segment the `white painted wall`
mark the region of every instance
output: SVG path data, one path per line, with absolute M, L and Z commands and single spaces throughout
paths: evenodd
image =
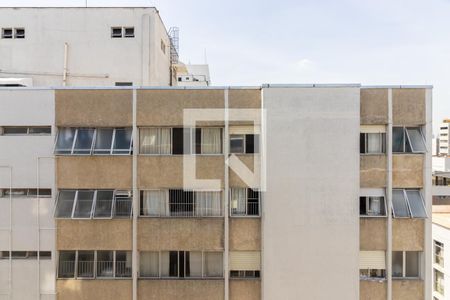
M 169 46 L 167 32 L 155 8 L 0 8 L 0 27 L 18 27 L 25 28 L 26 34 L 25 39 L 1 39 L 0 56 L 0 77 L 32 77 L 35 86 L 61 86 L 64 66 L 64 43 L 68 43 L 68 71 L 72 76 L 68 77 L 67 86 L 112 86 L 117 82 L 132 82 L 136 85 L 169 85 L 170 79 L 170 71 L 169 50 L 163 55 L 160 46 L 161 39 Z M 111 38 L 111 30 L 112 26 L 135 26 L 135 38 Z M 41 76 L 36 73 L 49 73 L 53 75 Z M 88 77 L 75 77 L 72 75 L 89 75 Z M 18 72 L 13 74 L 6 72 Z
M 266 131 L 267 153 L 267 190 L 263 199 L 263 299 L 300 299 L 321 300 L 338 299 L 355 300 L 359 299 L 359 263 L 359 216 L 358 207 L 359 185 L 359 158 L 360 92 L 359 87 L 317 88 L 283 87 L 263 88 L 263 105 L 267 114 Z
M 9 197 L 1 197 L 0 202 L 0 251 L 27 251 L 53 251 L 52 260 L 43 261 L 31 260 L 12 260 L 11 273 L 9 260 L 0 260 L 0 294 L 9 293 L 9 280 L 11 277 L 11 299 L 37 299 L 39 291 L 48 299 L 54 299 L 55 287 L 55 228 L 53 214 L 54 198 L 38 198 L 13 197 L 11 206 Z M 12 167 L 12 188 L 37 188 L 37 157 L 53 157 L 54 136 L 0 136 L 0 165 L 8 165 Z M 3 112 L 0 121 L 0 126 L 54 126 L 54 91 L 42 89 L 2 89 L 0 91 L 0 111 Z M 40 159 L 39 188 L 51 188 L 55 194 L 54 183 L 54 159 Z M 9 173 L 7 169 L 0 169 L 0 188 L 9 188 Z M 40 288 L 37 282 L 40 275 Z M 12 228 L 9 227 L 12 219 Z

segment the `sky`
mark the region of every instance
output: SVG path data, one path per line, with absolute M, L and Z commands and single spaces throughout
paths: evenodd
M 261 0 L 229 0 L 225 1 L 211 0 L 87 0 L 90 6 L 156 6 L 167 28 L 174 26 L 180 27 L 180 59 L 187 63 L 209 63 L 213 85 L 259 85 L 265 83 L 360 83 L 364 85 L 433 85 L 433 117 L 435 130 L 443 118 L 450 118 L 450 0 L 281 0 L 277 1 Z M 85 4 L 85 0 L 0 0 L 0 6 L 79 6 Z

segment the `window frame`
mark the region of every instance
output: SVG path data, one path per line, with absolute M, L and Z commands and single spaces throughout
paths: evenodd
M 10 27 L 4 27 L 6 28 L 2 28 L 1 37 L 3 39 L 13 39 L 14 37 L 14 28 Z M 5 32 L 5 31 L 9 30 L 11 31 L 11 34 L 6 35 Z
M 444 268 L 445 266 L 445 259 L 444 255 L 445 251 L 445 245 L 444 243 L 437 240 L 433 239 L 433 263 L 434 265 L 439 267 L 440 268 Z M 440 249 L 440 253 L 438 256 L 436 249 L 438 248 Z M 438 258 L 442 261 L 442 265 L 440 262 L 439 263 L 437 258 Z
M 393 201 L 391 201 L 391 208 L 393 216 L 393 218 L 397 218 L 401 219 L 401 218 L 405 219 L 407 218 L 422 219 L 426 219 L 429 217 L 426 208 L 425 204 L 424 199 L 420 190 L 421 189 L 397 189 L 395 188 L 391 190 L 394 191 L 402 191 L 403 193 L 403 198 L 406 204 L 408 215 L 409 216 L 396 216 Z M 425 213 L 425 217 L 421 217 L 415 216 L 414 215 L 412 211 L 407 193 L 409 191 L 417 191 L 421 201 L 422 207 L 423 208 Z
M 125 148 L 123 149 L 116 149 L 115 146 L 116 134 L 117 130 L 127 130 L 131 129 L 132 133 L 132 128 L 128 127 L 89 127 L 60 127 L 57 132 L 54 144 L 53 151 L 54 155 L 59 156 L 94 156 L 92 155 L 100 156 L 113 155 L 120 156 L 131 155 L 133 150 L 133 134 L 131 133 L 130 144 L 127 153 Z M 85 153 L 75 153 L 75 146 L 77 142 L 79 130 L 86 130 L 88 129 L 92 129 L 94 130 L 90 148 L 90 151 Z M 108 129 L 113 130 L 111 138 L 111 145 L 108 153 L 96 153 L 96 150 L 105 152 L 109 149 L 96 149 L 97 134 L 101 129 Z M 56 147 L 58 142 L 61 131 L 61 129 L 74 129 L 75 131 L 72 143 L 70 150 L 68 148 L 59 150 Z M 69 153 L 56 153 L 59 151 L 66 151 Z M 124 151 L 122 152 L 114 152 L 116 151 Z
M 365 198 L 366 204 L 366 214 L 364 215 L 360 214 L 359 216 L 362 218 L 386 218 L 387 216 L 387 203 L 385 195 L 384 194 L 382 195 L 377 196 L 373 195 L 361 195 L 359 196 L 360 206 L 361 204 L 361 198 Z M 371 215 L 367 214 L 368 209 L 370 206 L 370 198 L 376 198 L 374 197 L 381 198 L 382 198 L 383 202 L 384 212 L 384 214 L 376 215 Z
M 17 27 L 19 28 L 14 28 L 14 39 L 25 39 L 26 35 L 25 28 L 23 27 Z M 19 35 L 18 31 L 21 30 L 24 32 L 20 34 Z
M 362 135 L 364 136 L 364 152 L 359 151 L 361 155 L 382 155 L 386 154 L 386 133 L 384 132 L 360 132 L 360 140 Z M 381 152 L 368 152 L 369 144 L 368 140 L 369 142 L 368 135 L 371 134 L 377 134 L 375 135 L 381 136 L 380 143 L 381 141 Z
M 134 38 L 135 36 L 135 27 L 133 26 L 124 26 L 123 29 L 122 37 L 125 38 Z M 131 34 L 127 33 L 127 30 L 132 30 L 132 33 Z
M 116 38 L 123 38 L 123 28 L 118 26 L 111 26 L 111 38 L 115 39 Z M 119 30 L 120 28 L 120 37 L 119 35 L 114 33 L 114 30 Z
M 410 153 L 415 154 L 422 154 L 427 153 L 426 140 L 424 135 L 423 132 L 422 126 L 395 126 L 392 128 L 402 128 L 403 140 L 403 151 L 398 152 L 393 149 L 392 150 L 393 155 L 394 154 L 406 154 Z M 425 146 L 425 151 L 415 151 L 411 142 L 411 140 L 408 133 L 408 129 L 418 129 L 424 146 Z M 406 146 L 408 141 L 411 149 L 411 151 L 407 151 Z M 393 148 L 393 141 L 392 143 L 392 148 Z
M 232 189 L 239 189 L 242 187 L 230 187 L 229 190 L 229 200 L 228 198 L 229 204 L 229 217 L 236 218 L 260 218 L 261 216 L 261 200 L 262 196 L 261 192 L 259 188 L 251 188 L 247 187 L 241 189 L 245 189 L 245 207 L 246 211 L 245 214 L 233 214 L 232 203 L 231 204 L 232 198 Z M 256 215 L 249 215 L 248 212 L 248 198 L 249 190 L 253 190 L 254 192 L 258 192 L 259 197 L 258 200 L 258 214 Z
M 401 252 L 402 254 L 402 276 L 394 276 L 394 274 L 392 274 L 392 279 L 395 280 L 414 280 L 421 279 L 423 270 L 423 251 L 392 251 L 393 253 L 396 252 Z M 418 275 L 416 276 L 406 276 L 407 272 L 406 267 L 407 269 L 406 257 L 407 252 L 416 253 L 417 253 L 418 257 L 418 267 L 417 265 Z
M 148 156 L 170 156 L 174 155 L 173 152 L 173 145 L 172 147 L 173 139 L 173 127 L 161 127 L 147 126 L 143 126 L 138 128 L 138 135 L 139 139 L 138 152 L 139 155 Z M 141 148 L 141 129 L 158 129 L 157 144 L 158 142 L 158 153 L 142 153 Z M 170 153 L 166 154 L 161 153 L 160 132 L 161 129 L 166 129 L 169 128 L 170 130 Z M 177 155 L 184 155 L 182 154 L 174 154 Z

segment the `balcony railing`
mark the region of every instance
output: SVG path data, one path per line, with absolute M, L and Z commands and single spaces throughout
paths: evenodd
M 116 277 L 131 277 L 132 271 L 131 264 L 130 262 L 122 261 L 116 261 Z
M 259 216 L 260 214 L 259 203 L 257 202 L 249 202 L 245 204 L 247 205 L 242 205 L 241 207 L 233 208 L 231 210 L 231 215 L 234 216 Z
M 100 277 L 114 277 L 114 262 L 112 261 L 97 261 L 97 276 Z
M 61 278 L 69 278 L 74 277 L 75 273 L 75 261 L 60 261 L 59 264 L 58 273 L 58 277 Z
M 94 277 L 94 261 L 78 261 L 77 277 L 81 277 L 90 278 Z

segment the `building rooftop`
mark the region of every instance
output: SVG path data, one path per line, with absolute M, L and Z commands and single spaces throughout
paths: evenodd
M 432 220 L 433 224 L 439 225 L 446 228 L 450 229 L 450 205 L 433 205 L 432 210 Z

